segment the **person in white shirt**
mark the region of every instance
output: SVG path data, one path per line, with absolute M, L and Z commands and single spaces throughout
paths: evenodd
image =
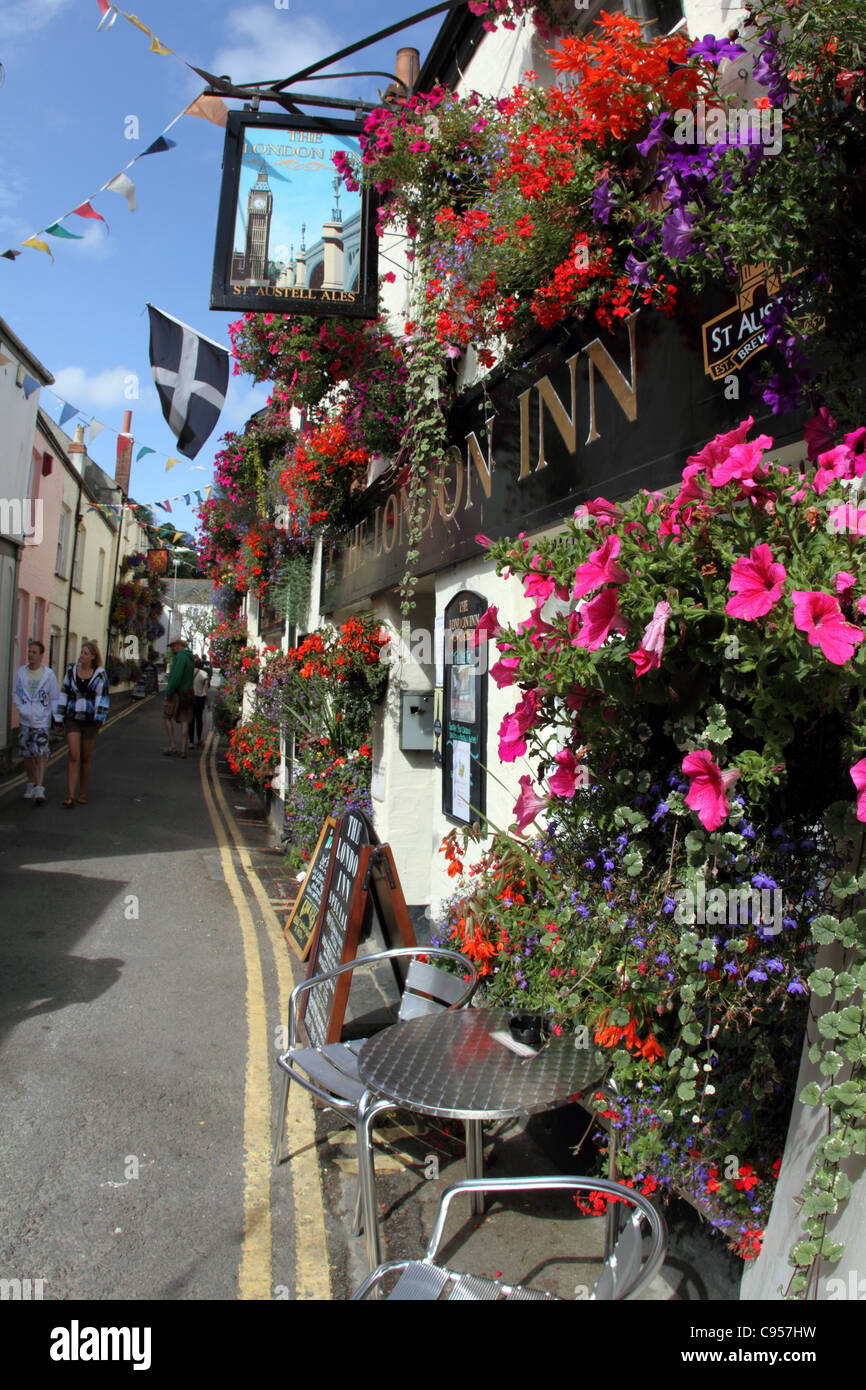
M 53 671 L 42 664 L 44 647 L 40 641 L 33 639 L 28 646 L 28 662 L 15 673 L 12 693 L 19 720 L 19 749 L 24 761 L 28 780 L 23 796 L 38 806 L 45 804 L 44 776 L 46 761 L 49 750 L 49 734 L 52 718 L 58 722 L 59 685 Z
M 194 702 L 193 722 L 191 746 L 203 747 L 203 716 L 210 682 L 207 672 L 204 668 L 200 657 L 195 657 L 195 671 L 193 684 Z

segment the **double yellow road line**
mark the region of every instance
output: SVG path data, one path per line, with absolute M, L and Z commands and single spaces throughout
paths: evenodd
M 281 927 L 265 889 L 236 830 L 235 823 L 220 786 L 216 768 L 217 739 L 210 734 L 199 766 L 204 799 L 215 831 L 223 874 L 241 926 L 246 978 L 247 1051 L 244 1104 L 244 1155 L 243 1232 L 239 1277 L 240 1300 L 268 1300 L 273 1298 L 271 1196 L 273 1118 L 270 1087 L 274 1068 L 276 1028 L 268 1026 L 263 967 L 257 930 L 232 852 L 233 845 L 244 876 L 258 904 L 272 950 L 278 989 L 279 1025 L 286 1025 L 289 997 L 294 984 L 292 965 Z M 291 1087 L 287 1132 L 290 1153 L 296 1259 L 295 1296 L 298 1300 L 331 1299 L 322 1189 L 315 1143 L 315 1120 L 312 1099 L 301 1087 Z

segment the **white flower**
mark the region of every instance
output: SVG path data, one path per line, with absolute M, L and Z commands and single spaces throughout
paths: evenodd
M 704 1093 L 706 1095 L 714 1095 L 716 1092 L 715 1087 L 711 1085 L 706 1085 Z

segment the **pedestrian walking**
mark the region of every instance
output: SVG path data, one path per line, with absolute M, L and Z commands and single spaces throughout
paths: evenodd
M 60 691 L 54 672 L 43 664 L 44 645 L 34 638 L 28 645 L 28 663 L 17 670 L 13 682 L 13 702 L 18 712 L 19 726 L 19 750 L 24 760 L 27 778 L 24 797 L 38 806 L 45 805 L 44 772 L 49 749 L 49 735 L 52 719 L 60 723 L 58 708 Z
M 68 752 L 67 773 L 67 799 L 62 803 L 67 810 L 76 806 L 76 789 L 78 804 L 86 804 L 95 740 L 106 718 L 109 707 L 109 684 L 98 645 L 86 638 L 82 641 L 79 659 L 68 666 L 58 701 L 58 714 L 64 718 Z
M 203 665 L 201 657 L 195 657 L 195 672 L 193 684 L 194 704 L 192 735 L 192 746 L 203 747 L 203 727 L 204 713 L 210 681 L 208 674 Z
M 164 755 L 186 757 L 188 734 L 194 711 L 194 692 L 193 687 L 195 668 L 192 655 L 183 638 L 177 637 L 169 644 L 173 657 L 169 671 L 163 713 L 168 745 L 163 751 Z M 175 741 L 174 722 L 180 726 L 181 745 L 179 753 Z

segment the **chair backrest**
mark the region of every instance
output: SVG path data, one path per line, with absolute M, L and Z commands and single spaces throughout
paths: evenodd
M 425 961 L 414 958 L 410 964 L 398 1013 L 399 1020 L 403 1021 L 441 1011 L 457 1003 L 466 993 L 466 981 L 461 978 Z

